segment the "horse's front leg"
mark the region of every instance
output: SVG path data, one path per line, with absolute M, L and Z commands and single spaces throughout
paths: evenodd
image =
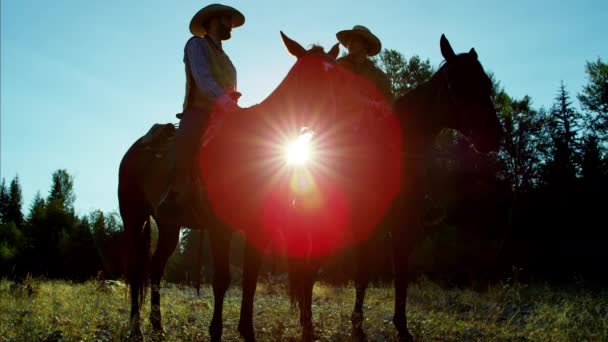
M 312 321 L 312 294 L 317 271 L 318 267 L 316 265 L 308 264 L 303 267 L 304 272 L 301 296 L 300 301 L 300 323 L 302 327 L 302 341 L 305 342 L 313 341 L 314 337 L 314 329 Z
M 209 329 L 211 341 L 221 341 L 223 325 L 222 319 L 223 311 L 223 303 L 226 291 L 228 290 L 230 283 L 229 260 L 231 232 L 229 230 L 217 225 L 210 229 L 210 238 L 214 267 L 214 273 L 212 285 L 214 296 L 214 308 L 213 317 Z
M 179 237 L 180 227 L 175 225 L 168 225 L 158 224 L 159 236 L 156 250 L 150 262 L 151 292 L 151 307 L 150 318 L 153 329 L 156 334 L 162 334 L 160 302 L 160 283 L 168 260 L 175 250 L 179 241 Z
M 242 284 L 242 302 L 238 330 L 245 341 L 255 341 L 255 335 L 253 325 L 253 306 L 258 277 L 261 261 L 261 253 L 254 247 L 251 244 L 247 243 L 245 249 L 245 257 Z
M 356 296 L 353 312 L 351 316 L 352 330 L 352 336 L 354 341 L 366 341 L 366 336 L 363 327 L 364 316 L 363 315 L 363 305 L 366 291 L 369 281 L 369 269 L 370 265 L 368 265 L 369 251 L 370 243 L 367 241 L 361 243 L 355 248 L 356 258 L 355 288 Z

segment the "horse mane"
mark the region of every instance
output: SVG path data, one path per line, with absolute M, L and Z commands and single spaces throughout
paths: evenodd
M 311 56 L 327 56 L 327 52 L 325 50 L 321 45 L 314 44 L 313 43 L 307 51 L 306 55 Z
M 311 44 L 311 45 L 308 51 L 311 53 L 325 53 L 324 49 L 321 45 L 315 44 Z

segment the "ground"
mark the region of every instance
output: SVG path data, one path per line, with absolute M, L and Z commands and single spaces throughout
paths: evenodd
M 590 291 L 583 288 L 556 289 L 540 285 L 528 286 L 515 282 L 508 282 L 491 286 L 479 292 L 464 289 L 445 289 L 425 279 L 411 285 L 408 300 L 408 312 L 411 332 L 418 341 L 608 341 L 608 291 Z M 7 280 L 0 281 L 0 341 L 70 340 L 105 341 L 124 340 L 127 335 L 129 304 L 127 292 L 120 282 L 104 283 L 93 281 L 82 283 L 29 279 L 25 285 L 18 286 Z M 165 341 L 206 341 L 210 338 L 207 332 L 213 306 L 212 292 L 209 286 L 204 286 L 200 297 L 193 288 L 164 283 L 161 297 Z M 285 282 L 264 280 L 258 285 L 254 321 L 258 341 L 297 341 L 299 334 L 298 312 L 287 300 Z M 318 341 L 350 341 L 350 316 L 354 298 L 353 286 L 339 287 L 317 284 L 314 289 L 313 320 Z M 364 326 L 370 341 L 393 341 L 397 334 L 391 322 L 393 290 L 390 286 L 376 286 L 369 289 L 366 302 Z M 240 302 L 240 288 L 232 285 L 227 295 L 224 316 L 224 341 L 240 341 L 237 330 Z M 151 338 L 151 327 L 148 320 L 149 306 L 149 301 L 142 311 L 144 335 Z

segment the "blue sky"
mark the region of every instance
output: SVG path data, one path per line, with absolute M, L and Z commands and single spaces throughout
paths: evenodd
M 175 122 L 174 114 L 181 110 L 184 86 L 183 46 L 189 37 L 188 24 L 193 14 L 208 3 L 194 0 L 160 1 L 2 0 L 1 8 L 0 176 L 10 181 L 18 173 L 22 186 L 26 213 L 37 190 L 47 195 L 52 172 L 63 167 L 75 177 L 76 208 L 80 215 L 97 208 L 107 211 L 118 209 L 116 192 L 118 165 L 126 149 L 154 123 Z M 585 60 L 608 59 L 608 2 L 604 0 L 572 1 L 519 0 L 499 1 L 378 0 L 374 1 L 296 1 L 244 0 L 223 2 L 240 9 L 246 16 L 246 25 L 233 31 L 233 38 L 224 45 L 238 71 L 238 86 L 243 95 L 240 105 L 247 106 L 260 102 L 275 88 L 294 62 L 280 40 L 279 29 L 304 45 L 316 43 L 328 48 L 336 42 L 335 33 L 359 23 L 368 27 L 382 40 L 384 47 L 397 50 L 408 56 L 418 54 L 436 66 L 440 63 L 439 37 L 444 32 L 458 53 L 475 47 L 486 70 L 492 71 L 511 95 L 518 97 L 528 94 L 533 98 L 535 107 L 550 106 L 561 79 L 573 96 L 585 82 Z

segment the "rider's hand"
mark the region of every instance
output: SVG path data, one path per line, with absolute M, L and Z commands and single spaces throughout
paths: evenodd
M 218 97 L 217 102 L 217 103 L 222 110 L 228 113 L 236 112 L 242 108 L 238 106 L 238 105 L 232 98 L 229 94 L 225 94 Z
M 234 102 L 238 103 L 239 98 L 243 95 L 239 92 L 235 91 L 230 93 L 229 92 L 229 96 L 234 100 Z

